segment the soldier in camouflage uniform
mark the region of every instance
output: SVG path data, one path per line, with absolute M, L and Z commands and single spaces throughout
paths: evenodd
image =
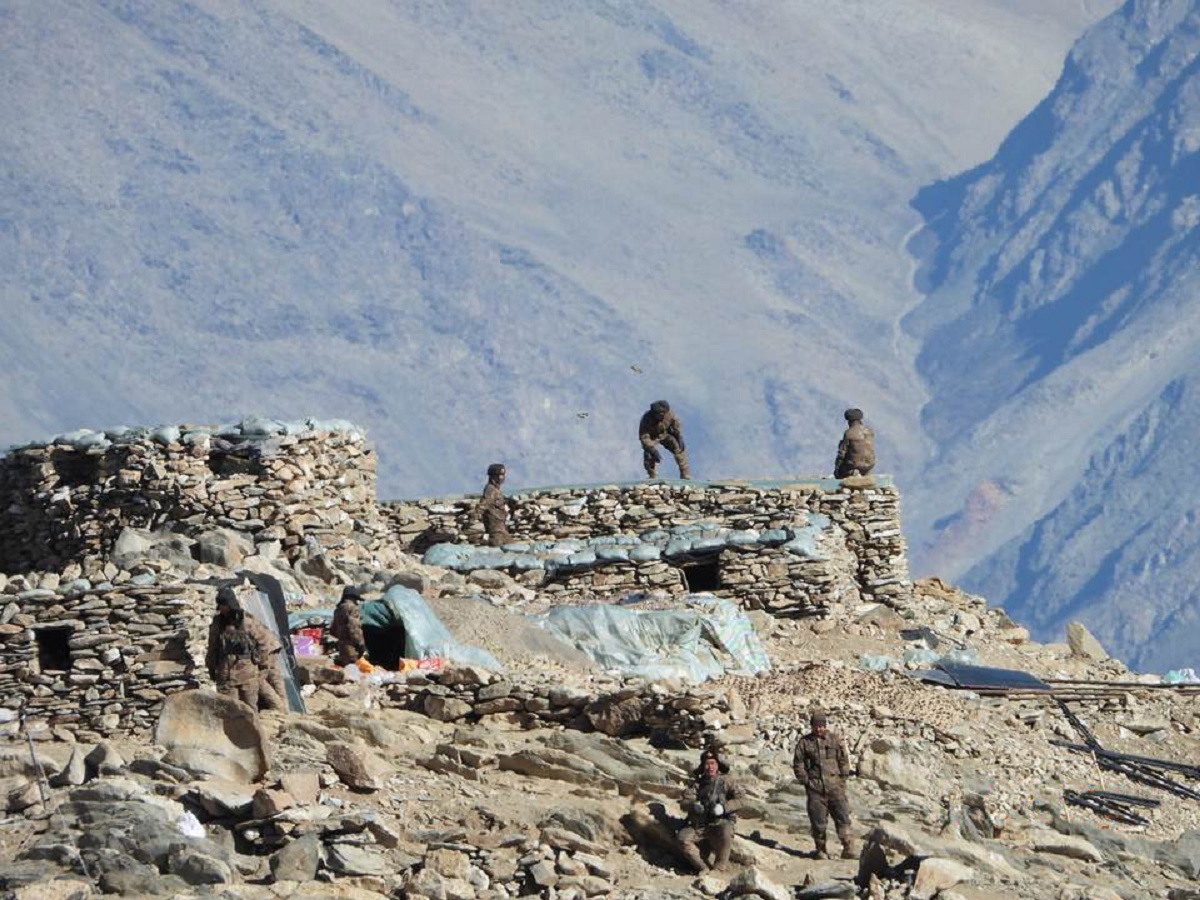
M 244 624 L 245 629 L 260 649 L 257 661 L 259 673 L 258 703 L 264 709 L 286 711 L 286 690 L 282 678 L 281 661 L 282 645 L 273 631 L 251 614 L 245 617 Z
M 832 816 L 842 847 L 842 859 L 853 859 L 856 855 L 851 827 L 851 817 L 845 790 L 845 780 L 850 774 L 848 754 L 840 736 L 827 731 L 827 719 L 824 712 L 816 711 L 811 714 L 811 732 L 800 739 L 795 749 L 793 764 L 794 775 L 805 785 L 807 796 L 807 808 L 817 859 L 829 859 L 826 844 L 827 817 Z
M 690 479 L 690 469 L 684 441 L 682 436 L 680 419 L 671 411 L 667 401 L 660 400 L 652 403 L 649 409 L 641 418 L 639 425 L 639 440 L 643 449 L 643 464 L 648 477 L 652 479 L 656 477 L 657 466 L 661 461 L 661 454 L 658 449 L 659 444 L 671 452 L 678 466 L 680 479 Z
M 257 711 L 259 700 L 260 675 L 259 664 L 264 655 L 260 634 L 252 617 L 248 620 L 232 587 L 221 587 L 217 595 L 217 610 L 210 625 L 205 667 L 220 693 L 235 697 Z
M 483 491 L 482 497 L 475 509 L 475 516 L 483 522 L 491 546 L 500 546 L 511 542 L 512 538 L 507 529 L 507 506 L 500 489 L 506 478 L 506 469 L 503 464 L 493 463 L 487 469 L 488 481 Z
M 729 805 L 743 795 L 738 787 L 727 778 L 729 766 L 720 759 L 718 749 L 710 747 L 702 753 L 700 765 L 696 770 L 692 801 L 687 809 L 687 824 L 678 834 L 680 853 L 698 874 L 710 868 L 702 851 L 706 849 L 713 856 L 712 869 L 724 869 L 728 863 L 733 844 L 736 815 Z
M 863 423 L 863 412 L 859 409 L 854 408 L 845 410 L 844 416 L 848 426 L 839 444 L 835 465 L 834 476 L 839 479 L 857 475 L 866 475 L 870 473 L 875 463 L 874 435 L 872 430 Z
M 342 596 L 335 610 L 330 627 L 330 632 L 337 642 L 338 651 L 336 661 L 338 666 L 346 666 L 354 663 L 365 654 L 365 640 L 359 607 L 360 593 L 355 586 L 345 586 Z

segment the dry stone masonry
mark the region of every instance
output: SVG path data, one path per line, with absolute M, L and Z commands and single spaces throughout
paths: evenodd
M 509 497 L 509 526 L 515 543 L 496 551 L 438 546 L 481 542 L 481 530 L 473 515 L 475 497 L 457 497 L 386 504 L 382 511 L 407 549 L 427 552 L 426 561 L 466 571 L 492 567 L 528 573 L 523 580 L 550 592 L 603 597 L 659 587 L 673 594 L 702 590 L 739 598 L 745 606 L 783 614 L 811 613 L 839 602 L 862 600 L 902 605 L 910 593 L 905 544 L 900 525 L 898 492 L 888 476 L 877 476 L 836 481 L 758 482 L 649 482 L 523 491 Z
M 13 448 L 0 459 L 0 571 L 11 573 L 58 569 L 69 562 L 108 554 L 124 528 L 154 529 L 166 524 L 197 529 L 221 527 L 241 532 L 270 554 L 295 558 L 309 540 L 352 557 L 360 548 L 356 533 L 374 534 L 376 459 L 361 430 L 347 423 L 308 421 L 301 424 L 249 418 L 231 426 L 182 426 L 73 432 L 45 442 Z

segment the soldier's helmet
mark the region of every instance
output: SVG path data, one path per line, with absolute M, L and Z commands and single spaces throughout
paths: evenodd
M 852 408 L 845 410 L 844 417 L 847 422 L 851 422 L 862 421 L 864 417 L 862 410 L 857 408 Z
M 216 597 L 216 604 L 219 609 L 223 607 L 228 609 L 234 613 L 242 612 L 242 607 L 234 589 L 230 586 L 226 585 L 219 588 Z
M 496 477 L 505 473 L 506 469 L 504 464 L 498 463 L 489 464 L 487 471 L 487 475 L 489 478 Z
M 670 411 L 670 407 L 668 402 L 664 400 L 657 400 L 652 403 L 650 407 L 651 411 L 658 415 L 662 415 Z
M 348 585 L 344 587 L 342 594 L 341 600 L 346 601 L 351 600 L 356 602 L 361 599 L 361 593 L 358 587 L 352 585 Z

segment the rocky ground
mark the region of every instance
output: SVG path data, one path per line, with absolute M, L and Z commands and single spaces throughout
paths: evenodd
M 0 748 L 0 796 L 10 812 L 0 822 L 0 885 L 22 898 L 85 897 L 103 892 L 128 896 L 287 898 L 508 898 L 836 897 L 1066 900 L 1200 897 L 1200 804 L 1101 770 L 1092 758 L 1050 744 L 1080 737 L 1052 699 L 1030 695 L 1000 696 L 923 684 L 910 676 L 932 655 L 954 652 L 983 664 L 1022 669 L 1043 678 L 1112 682 L 1108 691 L 1079 686 L 1069 705 L 1106 748 L 1189 763 L 1198 759 L 1196 694 L 1152 686 L 1078 633 L 1070 645 L 1037 645 L 995 609 L 935 580 L 922 582 L 902 612 L 878 605 L 844 610 L 822 620 L 782 620 L 751 614 L 774 664 L 770 673 L 700 685 L 626 683 L 594 670 L 580 653 L 548 639 L 522 618 L 548 601 L 495 571 L 466 577 L 410 563 L 401 573 L 355 570 L 312 561 L 290 573 L 289 592 L 323 603 L 344 580 L 383 588 L 397 579 L 420 590 L 458 639 L 485 647 L 507 666 L 503 675 L 473 670 L 415 674 L 411 686 L 350 684 L 322 660 L 306 664 L 307 715 L 262 714 L 249 726 L 213 695 L 178 709 L 187 725 L 85 745 L 62 732 L 38 734 L 32 750 L 50 778 L 43 799 L 26 737 L 14 728 Z M 663 842 L 663 825 L 675 817 L 698 753 L 669 736 L 720 740 L 749 796 L 741 808 L 734 864 L 728 872 L 688 875 Z M 811 707 L 820 704 L 846 740 L 856 777 L 849 782 L 862 859 L 814 861 L 802 790 L 791 774 L 791 752 Z M 1063 802 L 1064 791 L 1093 788 L 1155 798 L 1146 826 L 1123 825 Z M 680 716 L 691 729 L 640 728 L 637 716 L 600 715 L 595 700 L 655 722 Z M 219 570 L 160 571 L 159 578 L 202 579 Z

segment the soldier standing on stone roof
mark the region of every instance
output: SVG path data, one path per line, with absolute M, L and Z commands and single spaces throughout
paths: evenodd
M 474 515 L 483 522 L 490 546 L 501 546 L 512 541 L 507 528 L 507 505 L 500 488 L 506 477 L 506 469 L 503 464 L 495 463 L 487 468 L 488 481 L 483 491 L 481 499 L 475 508 Z
M 848 754 L 840 736 L 827 731 L 827 716 L 820 710 L 811 713 L 811 731 L 798 742 L 794 753 L 793 768 L 796 778 L 805 785 L 807 796 L 807 810 L 815 847 L 814 858 L 829 859 L 826 844 L 827 817 L 832 816 L 842 847 L 842 859 L 853 859 L 856 855 L 851 827 L 851 815 L 845 791 L 845 780 L 850 774 Z
M 718 748 L 711 746 L 702 753 L 699 767 L 695 770 L 692 800 L 687 809 L 687 824 L 678 834 L 680 852 L 697 873 L 710 869 L 703 852 L 707 851 L 713 856 L 712 869 L 723 869 L 727 866 L 732 850 L 736 817 L 730 804 L 742 796 L 742 792 L 727 776 L 730 767 L 720 758 Z
M 844 411 L 844 417 L 848 426 L 839 444 L 833 476 L 840 479 L 856 475 L 866 475 L 870 473 L 875 463 L 874 435 L 872 430 L 863 423 L 863 412 L 855 407 Z
M 679 419 L 670 409 L 668 402 L 664 400 L 659 400 L 652 403 L 648 411 L 642 415 L 639 425 L 639 440 L 643 449 L 643 465 L 650 479 L 656 478 L 657 466 L 661 461 L 661 454 L 656 445 L 660 445 L 671 452 L 678 466 L 680 479 L 690 479 L 690 470 Z
M 338 651 L 336 661 L 338 666 L 346 666 L 357 662 L 365 653 L 365 640 L 359 607 L 360 593 L 355 586 L 346 586 L 343 590 L 342 596 L 335 610 L 330 627 L 330 634 L 336 639 Z
M 227 586 L 219 589 L 217 596 L 217 610 L 210 625 L 205 667 L 220 693 L 233 696 L 257 711 L 258 707 L 260 680 L 259 662 L 265 655 L 254 626 L 247 628 L 247 618 L 233 588 Z

